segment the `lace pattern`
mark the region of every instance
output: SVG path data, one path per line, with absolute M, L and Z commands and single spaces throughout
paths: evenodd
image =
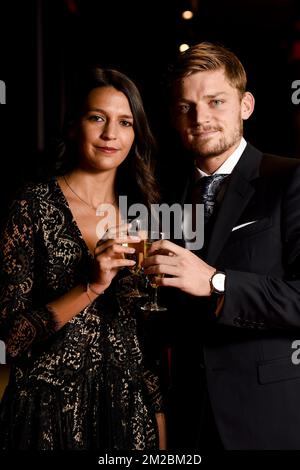
M 87 282 L 91 260 L 89 252 L 56 180 L 51 181 L 37 185 L 28 185 L 13 205 L 2 241 L 1 254 L 0 335 L 6 342 L 7 352 L 12 362 L 11 378 L 0 407 L 0 448 L 43 449 L 152 449 L 157 447 L 157 436 L 154 415 L 162 406 L 157 377 L 149 371 L 145 371 L 137 332 L 133 300 L 126 295 L 132 281 L 125 269 L 114 281 L 104 295 L 99 297 L 57 332 L 52 314 L 46 305 L 76 285 Z

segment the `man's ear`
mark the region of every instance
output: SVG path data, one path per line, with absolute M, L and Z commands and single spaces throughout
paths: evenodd
M 253 112 L 255 104 L 255 100 L 253 95 L 249 92 L 245 92 L 242 98 L 241 103 L 241 116 L 243 120 L 246 120 L 250 117 Z

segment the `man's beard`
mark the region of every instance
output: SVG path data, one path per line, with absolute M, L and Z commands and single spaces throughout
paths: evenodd
M 241 140 L 243 133 L 243 121 L 241 120 L 238 126 L 234 129 L 233 133 L 229 136 L 221 135 L 220 139 L 216 142 L 209 143 L 210 139 L 200 141 L 193 142 L 191 146 L 191 150 L 195 158 L 200 157 L 216 157 L 222 155 L 237 144 Z

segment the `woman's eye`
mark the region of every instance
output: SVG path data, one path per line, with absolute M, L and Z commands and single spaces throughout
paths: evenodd
M 120 122 L 122 126 L 127 127 L 132 127 L 133 125 L 133 123 L 129 121 L 125 120 L 121 120 Z
M 97 115 L 92 115 L 88 117 L 88 120 L 94 122 L 103 122 L 104 120 L 105 119 L 101 116 Z

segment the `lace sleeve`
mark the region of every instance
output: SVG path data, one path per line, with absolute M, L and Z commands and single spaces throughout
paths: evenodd
M 159 379 L 157 375 L 148 369 L 144 371 L 144 380 L 148 394 L 149 397 L 150 405 L 155 413 L 162 412 L 164 411 L 163 400 Z
M 15 358 L 27 351 L 34 342 L 46 339 L 55 331 L 55 322 L 51 313 L 45 306 L 35 309 L 32 300 L 32 292 L 34 280 L 35 246 L 34 240 L 35 236 L 35 229 L 33 217 L 33 208 L 34 200 L 21 199 L 14 202 L 11 209 L 8 221 L 1 240 L 0 261 L 0 337 L 5 341 L 7 357 Z

